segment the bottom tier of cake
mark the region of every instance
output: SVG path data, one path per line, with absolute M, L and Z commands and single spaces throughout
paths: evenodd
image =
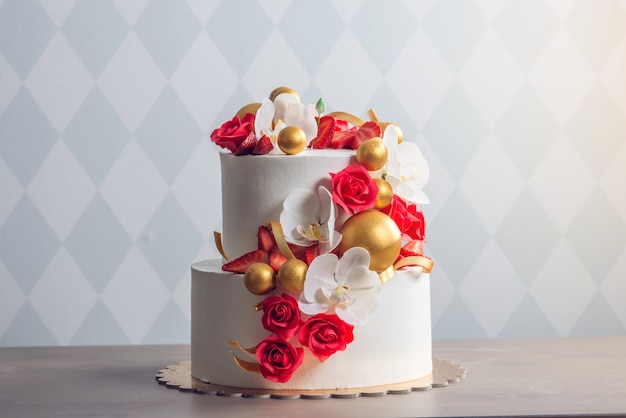
M 428 377 L 432 371 L 430 299 L 429 275 L 421 273 L 421 268 L 411 268 L 400 271 L 382 287 L 380 305 L 369 318 L 367 324 L 354 327 L 354 341 L 348 345 L 345 351 L 337 352 L 322 363 L 305 349 L 304 363 L 285 384 L 264 379 L 260 374 L 243 370 L 234 360 L 234 355 L 254 360 L 253 356 L 235 349 L 228 341 L 236 341 L 243 347 L 253 347 L 270 334 L 261 325 L 262 312 L 255 310 L 253 306 L 264 298 L 251 294 L 245 289 L 242 276 L 221 271 L 222 260 L 207 260 L 192 265 L 192 299 L 191 372 L 193 376 L 206 382 L 237 387 L 300 390 L 357 388 L 386 385 Z

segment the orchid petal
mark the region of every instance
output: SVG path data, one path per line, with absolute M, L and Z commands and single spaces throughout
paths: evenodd
M 419 188 L 423 188 L 428 181 L 430 173 L 427 161 L 416 144 L 409 142 L 404 142 L 398 145 L 398 163 L 400 167 L 410 167 L 417 172 L 417 179 Z
M 319 205 L 319 219 L 321 224 L 325 224 L 332 221 L 334 225 L 334 205 L 332 200 L 332 196 L 329 190 L 322 186 L 318 187 Z
M 351 271 L 359 266 L 369 266 L 370 262 L 370 256 L 368 251 L 361 247 L 353 247 L 345 251 L 341 259 L 339 259 L 335 272 L 336 279 L 339 284 L 346 284 L 346 283 L 350 277 Z
M 288 242 L 300 245 L 309 245 L 312 241 L 304 237 L 299 231 L 299 227 L 306 226 L 313 222 L 316 222 L 319 217 L 319 205 L 316 194 L 311 191 L 307 190 L 297 190 L 289 194 L 283 203 L 283 210 L 280 215 L 280 222 L 283 228 L 286 238 Z
M 313 262 L 310 265 L 306 273 L 303 290 L 301 297 L 306 301 L 311 302 L 316 301 L 319 296 L 317 292 L 323 287 L 328 288 L 333 288 L 337 286 L 337 283 L 334 277 L 335 270 L 338 263 L 338 258 L 335 254 L 323 254 L 315 258 Z
M 306 105 L 299 103 L 293 103 L 287 108 L 284 121 L 288 126 L 291 125 L 300 127 L 303 131 L 308 141 L 311 140 L 317 136 L 317 123 L 314 116 L 309 110 Z
M 329 311 L 330 305 L 327 303 L 305 302 L 300 299 L 298 303 L 298 306 L 301 312 L 307 315 L 315 315 L 321 313 L 325 313 Z
M 274 103 L 267 99 L 263 99 L 262 103 L 257 111 L 255 119 L 255 133 L 258 139 L 265 135 L 271 138 L 273 131 L 272 127 L 275 109 Z
M 273 115 L 275 121 L 281 120 L 285 120 L 287 110 L 291 104 L 299 104 L 300 100 L 297 96 L 291 93 L 282 93 L 274 98 L 274 104 L 276 109 Z

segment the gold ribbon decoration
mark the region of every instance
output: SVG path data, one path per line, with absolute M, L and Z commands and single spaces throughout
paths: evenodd
M 238 357 L 233 353 L 231 351 L 236 364 L 243 370 L 247 372 L 256 373 L 260 373 L 260 365 L 257 363 L 245 360 Z M 238 342 L 230 340 L 229 343 L 231 346 L 246 353 L 255 355 L 256 350 L 256 346 L 247 348 L 242 347 Z
M 427 274 L 431 272 L 434 265 L 434 263 L 430 258 L 423 256 L 418 255 L 416 256 L 411 256 L 405 257 L 399 260 L 391 266 L 379 274 L 380 279 L 383 285 L 393 277 L 398 269 L 408 266 L 415 266 L 422 267 L 422 272 Z
M 233 347 L 249 354 L 255 354 L 256 352 L 256 346 L 247 348 L 242 347 L 237 341 L 230 340 L 229 343 L 232 347 Z
M 282 255 L 286 257 L 288 261 L 296 259 L 295 255 L 293 253 L 289 247 L 284 235 L 282 227 L 280 223 L 275 221 L 270 221 L 269 224 L 275 239 L 277 245 L 282 254 Z
M 226 255 L 225 250 L 223 246 L 222 234 L 220 232 L 214 231 L 214 239 L 216 247 L 218 251 L 227 262 L 231 262 L 232 260 Z
M 237 365 L 243 370 L 247 372 L 256 373 L 261 373 L 260 370 L 260 365 L 257 363 L 244 360 L 240 358 L 233 354 L 233 357 Z
M 358 127 L 362 126 L 365 122 L 364 120 L 356 116 L 346 112 L 340 111 L 336 111 L 334 112 L 328 113 L 328 116 L 331 116 L 337 119 L 345 120 L 353 125 Z

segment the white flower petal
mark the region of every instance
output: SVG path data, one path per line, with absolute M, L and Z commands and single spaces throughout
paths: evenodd
M 344 284 L 350 279 L 351 270 L 360 266 L 364 266 L 369 267 L 370 261 L 370 256 L 368 251 L 361 247 L 352 247 L 345 252 L 339 260 L 335 272 L 336 279 L 340 284 Z
M 267 99 L 263 99 L 262 103 L 257 111 L 255 119 L 255 133 L 258 139 L 265 135 L 271 137 L 273 132 L 272 128 L 275 109 L 274 103 Z
M 329 190 L 322 186 L 318 187 L 319 205 L 319 220 L 321 224 L 325 224 L 332 220 L 334 226 L 334 204 L 332 200 L 332 196 Z
M 299 103 L 293 103 L 287 108 L 284 121 L 286 125 L 290 126 L 291 125 L 300 127 L 303 131 L 308 141 L 311 140 L 317 136 L 317 123 L 314 116 L 310 112 L 306 105 Z
M 274 120 L 276 121 L 281 120 L 285 120 L 287 110 L 290 105 L 295 103 L 299 103 L 299 97 L 291 93 L 282 93 L 274 98 L 274 102 L 276 109 L 274 115 Z
M 321 313 L 325 313 L 329 310 L 330 306 L 328 303 L 318 303 L 314 302 L 312 303 L 304 301 L 303 302 L 302 298 L 298 301 L 298 305 L 301 312 L 307 315 L 315 315 Z
M 338 263 L 338 258 L 335 254 L 323 254 L 315 258 L 309 266 L 306 274 L 302 296 L 306 301 L 311 302 L 317 301 L 320 296 L 317 293 L 322 287 L 327 288 L 335 288 L 337 284 L 334 277 L 335 270 Z
M 350 306 L 337 305 L 335 308 L 335 312 L 340 319 L 349 324 L 358 326 L 363 325 L 367 322 L 367 318 L 362 318 L 357 315 L 355 315 Z

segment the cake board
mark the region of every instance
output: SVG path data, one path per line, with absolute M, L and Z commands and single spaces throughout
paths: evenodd
M 434 357 L 432 377 L 428 376 L 410 381 L 386 385 L 361 388 L 309 390 L 285 390 L 244 388 L 220 385 L 197 379 L 191 375 L 191 361 L 182 361 L 159 370 L 156 375 L 156 381 L 170 389 L 175 389 L 179 391 L 230 397 L 292 399 L 355 398 L 361 396 L 369 397 L 378 396 L 384 396 L 388 394 L 406 394 L 416 391 L 423 391 L 447 386 L 452 383 L 457 383 L 466 376 L 465 368 L 450 361 Z

